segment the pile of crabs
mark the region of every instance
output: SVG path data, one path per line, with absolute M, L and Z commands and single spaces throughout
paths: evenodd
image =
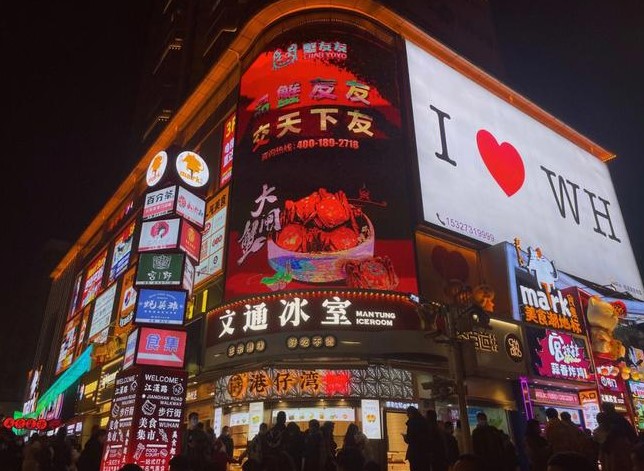
M 350 204 L 343 190 L 333 193 L 321 188 L 309 195 L 296 201 L 286 200 L 284 209 L 280 214 L 281 230 L 275 234 L 274 241 L 280 247 L 288 251 L 306 253 L 327 253 L 349 250 L 374 237 L 373 229 L 361 209 Z M 379 289 L 394 289 L 398 284 L 398 278 L 388 257 L 370 257 L 357 260 L 346 260 L 344 265 L 348 285 L 352 287 Z

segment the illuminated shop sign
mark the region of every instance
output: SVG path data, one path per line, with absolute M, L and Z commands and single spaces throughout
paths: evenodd
M 148 289 L 141 289 L 138 295 L 135 322 L 139 323 L 166 324 L 182 325 L 185 312 L 187 293 L 183 291 L 157 290 Z
M 579 406 L 579 398 L 576 392 L 571 392 L 535 387 L 530 387 L 530 396 L 533 401 L 541 403 L 569 406 Z
M 232 176 L 235 139 L 235 132 L 236 116 L 233 112 L 225 121 L 223 127 L 221 159 L 220 182 L 220 187 L 225 186 L 230 180 Z
M 260 334 L 290 331 L 349 330 L 373 331 L 414 330 L 424 329 L 424 325 L 414 305 L 404 296 L 391 294 L 385 295 L 375 295 L 368 292 L 317 291 L 315 292 L 291 293 L 253 298 L 224 305 L 209 313 L 207 339 L 208 346 L 221 342 Z
M 310 289 L 316 285 L 410 292 L 417 291 L 409 208 L 411 204 L 408 181 L 400 157 L 404 142 L 401 123 L 395 52 L 379 42 L 336 32 L 314 31 L 310 26 L 302 32 L 308 39 L 284 47 L 289 37 L 279 37 L 260 54 L 242 76 L 237 121 L 237 144 L 231 201 L 225 294 L 226 299 L 281 290 Z M 342 52 L 332 50 L 337 45 Z
M 168 219 L 143 222 L 141 232 L 138 249 L 141 252 L 168 249 L 176 248 L 178 242 L 180 225 L 181 221 L 178 217 L 174 219 Z
M 47 420 L 42 418 L 38 419 L 30 418 L 19 418 L 16 419 L 8 417 L 3 420 L 2 425 L 5 429 L 32 430 L 42 431 L 59 427 L 61 425 L 61 421 L 57 419 Z
M 180 286 L 183 281 L 183 275 L 184 263 L 186 256 L 184 253 L 164 253 L 160 254 L 146 253 L 141 253 L 139 259 L 138 268 L 135 283 L 138 286 Z
M 368 439 L 382 439 L 381 428 L 381 424 L 380 401 L 376 399 L 363 399 L 361 402 L 361 413 L 362 431 Z
M 119 302 L 118 314 L 114 329 L 114 336 L 124 336 L 132 329 L 133 325 L 134 310 L 136 306 L 137 293 L 134 287 L 134 282 L 136 267 L 132 267 L 129 271 L 126 272 L 123 278 Z
M 178 155 L 175 162 L 176 170 L 182 181 L 191 186 L 197 188 L 205 186 L 208 182 L 209 176 L 209 170 L 207 165 L 203 158 L 194 152 L 188 151 L 184 151 Z
M 41 376 L 42 369 L 42 365 L 36 369 L 30 370 L 28 374 L 27 386 L 26 395 L 26 400 L 23 406 L 23 414 L 28 414 L 35 411 L 36 404 L 38 397 L 40 380 Z
M 144 200 L 143 214 L 142 216 L 143 220 L 152 219 L 172 213 L 174 209 L 177 186 L 170 186 L 170 187 L 151 192 L 146 194 Z
M 576 288 L 558 289 L 556 283 L 558 279 L 558 271 L 553 262 L 545 256 L 540 248 L 529 247 L 523 252 L 519 239 L 515 239 L 515 252 L 516 256 L 514 271 L 516 284 L 518 307 L 522 319 L 527 323 L 557 330 L 563 330 L 577 334 L 584 334 L 585 332 L 579 295 Z
M 96 404 L 96 399 L 101 372 L 101 368 L 99 366 L 83 376 L 78 386 L 78 389 L 76 405 L 76 412 L 79 413 L 86 412 L 94 408 Z
M 111 322 L 114 309 L 114 305 L 116 294 L 117 285 L 115 282 L 112 286 L 105 290 L 96 300 L 93 312 L 89 333 L 89 338 L 92 339 L 104 329 L 108 327 Z
M 113 395 L 115 382 L 117 375 L 122 369 L 122 359 L 120 359 L 102 367 L 97 389 L 96 402 L 99 403 L 105 402 L 111 400 Z
M 223 269 L 224 248 L 226 233 L 226 224 L 227 206 L 230 189 L 226 188 L 208 201 L 206 208 L 206 219 L 201 242 L 200 262 L 196 269 L 194 281 L 196 285 L 204 281 L 221 273 Z
M 579 397 L 585 424 L 588 429 L 593 430 L 597 428 L 598 424 L 596 419 L 597 415 L 601 410 L 600 409 L 599 396 L 597 390 L 579 391 Z
M 626 349 L 624 345 L 620 340 L 614 336 L 615 329 L 620 325 L 627 314 L 625 302 L 620 301 L 608 302 L 601 299 L 597 296 L 592 296 L 583 298 L 586 314 L 586 318 L 591 340 L 591 348 L 596 360 L 610 360 L 615 361 L 626 356 Z M 636 364 L 639 360 L 637 357 L 636 349 L 632 349 L 629 353 Z M 629 371 L 636 376 L 639 374 L 637 366 Z
M 179 187 L 177 200 L 176 211 L 179 216 L 181 216 L 200 227 L 203 227 L 205 215 L 205 201 L 202 199 L 191 193 L 182 187 Z
M 539 376 L 558 379 L 587 382 L 595 382 L 588 349 L 585 338 L 558 331 L 528 327 L 526 329 L 532 360 L 533 373 Z
M 68 312 L 67 319 L 69 320 L 76 312 L 80 291 L 82 280 L 82 271 L 76 277 L 72 294 L 71 301 Z
M 148 365 L 172 367 L 182 367 L 184 363 L 186 347 L 187 334 L 185 331 L 169 330 L 145 327 L 140 327 L 138 335 L 138 343 L 136 354 L 135 364 L 140 365 Z
M 115 239 L 108 283 L 110 283 L 118 278 L 118 276 L 126 270 L 128 266 L 133 242 L 133 234 L 137 223 L 133 222 Z
M 620 369 L 611 360 L 600 358 L 595 355 L 594 358 L 596 369 L 597 381 L 600 397 L 602 403 L 606 402 L 613 403 L 619 411 L 626 411 L 626 398 L 628 395 L 626 387 L 626 382 L 622 377 Z
M 640 382 L 633 381 L 629 381 L 629 388 L 633 397 L 636 397 L 640 399 L 644 399 L 644 383 Z
M 606 285 L 616 283 L 619 291 L 625 290 L 639 298 L 644 298 L 643 288 L 607 165 L 586 151 L 428 53 L 408 41 L 407 52 L 424 219 L 440 227 L 489 243 L 514 240 L 517 226 L 522 228 L 526 246 L 544 245 L 563 271 Z M 589 254 L 602 254 L 601 260 Z
M 270 368 L 225 376 L 216 380 L 214 400 L 216 405 L 223 405 L 232 403 L 270 399 L 311 397 L 322 398 L 342 397 L 395 399 L 408 400 L 413 397 L 413 386 L 412 375 L 409 371 L 378 366 L 363 369 L 329 370 L 278 369 Z
M 105 250 L 94 259 L 90 264 L 87 270 L 82 296 L 81 304 L 80 308 L 84 307 L 96 297 L 102 286 L 103 275 L 107 257 L 107 250 Z
M 281 411 L 285 412 L 288 421 L 301 422 L 308 422 L 309 420 L 316 419 L 322 423 L 326 421 L 341 422 L 354 422 L 356 418 L 354 409 L 350 407 L 319 407 L 297 408 L 281 408 L 276 408 L 272 409 L 271 414 L 274 423 L 276 420 L 277 414 Z
M 181 230 L 179 240 L 179 248 L 187 254 L 193 261 L 197 262 L 199 261 L 201 246 L 201 232 L 184 220 L 181 223 Z
M 167 167 L 168 161 L 168 154 L 164 151 L 159 151 L 153 158 L 148 166 L 146 173 L 146 182 L 149 187 L 155 186 L 163 177 L 165 173 Z
M 70 366 L 74 358 L 75 350 L 78 338 L 78 329 L 80 322 L 80 316 L 76 316 L 66 324 L 59 353 L 59 355 L 55 374 L 58 374 Z
M 107 425 L 107 437 L 101 471 L 117 471 L 126 463 L 134 463 L 145 469 L 168 469 L 170 459 L 181 452 L 179 436 L 183 421 L 187 373 L 182 371 L 153 370 L 149 369 L 142 370 L 135 368 L 119 374 L 116 379 L 114 395 Z

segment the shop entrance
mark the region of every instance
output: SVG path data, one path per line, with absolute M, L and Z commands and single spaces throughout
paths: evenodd
M 400 411 L 385 411 L 385 426 L 387 441 L 387 471 L 409 471 L 409 464 L 405 459 L 407 449 L 407 445 L 403 439 L 403 435 L 406 431 L 407 413 Z

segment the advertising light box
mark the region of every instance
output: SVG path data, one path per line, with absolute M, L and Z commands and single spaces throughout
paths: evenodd
M 199 261 L 201 246 L 201 233 L 189 223 L 184 220 L 181 223 L 181 231 L 179 241 L 179 248 L 185 252 L 190 258 L 196 262 Z
M 82 272 L 76 276 L 73 290 L 71 300 L 68 311 L 67 320 L 71 319 L 76 312 L 82 279 Z
M 571 335 L 567 333 L 553 330 L 527 327 L 526 332 L 531 355 L 532 369 L 535 375 L 553 379 L 595 383 L 594 373 L 585 337 Z
M 176 248 L 178 244 L 181 219 L 177 218 L 172 219 L 167 219 L 143 222 L 138 249 L 141 252 Z
M 139 329 L 134 330 L 128 335 L 125 350 L 123 362 L 123 368 L 124 370 L 128 368 L 134 364 L 135 357 L 136 353 L 136 348 L 138 343 L 138 339 Z
M 172 213 L 174 209 L 177 186 L 170 186 L 170 187 L 151 192 L 145 195 L 145 199 L 142 218 L 146 220 L 152 219 Z
M 235 134 L 236 116 L 233 112 L 225 121 L 223 127 L 220 176 L 220 187 L 224 187 L 230 180 L 232 176 L 233 161 L 235 140 Z
M 90 324 L 89 338 L 91 339 L 97 335 L 111 323 L 113 311 L 114 311 L 114 304 L 116 293 L 117 285 L 115 282 L 112 286 L 105 290 L 96 300 L 93 313 L 91 325 Z
M 437 226 L 491 244 L 522 237 L 526 246 L 545 246 L 561 270 L 603 285 L 611 285 L 644 300 L 644 290 L 607 165 L 592 155 L 415 45 L 407 41 L 407 52 L 424 219 Z
M 226 220 L 229 191 L 228 186 L 207 202 L 206 209 L 206 219 L 201 242 L 200 262 L 196 269 L 194 281 L 196 285 L 221 273 L 223 269 L 224 248 L 226 236 Z
M 75 349 L 78 336 L 78 329 L 81 316 L 76 316 L 66 324 L 63 335 L 63 338 L 60 349 L 56 369 L 56 374 L 58 374 L 70 366 L 74 358 Z
M 405 143 L 402 130 L 396 53 L 391 45 L 334 30 L 306 26 L 302 31 L 287 33 L 265 47 L 242 75 L 237 115 L 236 154 L 232 180 L 225 292 L 225 300 L 250 294 L 325 286 L 416 292 L 417 285 L 409 209 L 412 205 L 410 186 L 401 156 Z
M 181 286 L 183 279 L 183 268 L 186 255 L 182 253 L 170 253 L 162 254 L 142 253 L 139 258 L 138 268 L 136 278 L 136 286 Z
M 361 399 L 361 413 L 362 431 L 368 439 L 381 439 L 381 422 L 380 405 L 379 400 L 365 399 Z
M 117 238 L 114 243 L 112 258 L 108 283 L 110 283 L 119 277 L 118 276 L 126 270 L 128 266 L 132 248 L 134 231 L 136 226 L 136 222 L 132 222 Z
M 142 323 L 173 325 L 182 325 L 185 313 L 187 293 L 184 291 L 178 291 L 147 289 L 141 289 L 138 294 L 135 322 Z
M 194 188 L 200 188 L 204 186 L 208 183 L 209 175 L 209 170 L 207 165 L 203 158 L 194 152 L 188 151 L 183 151 L 177 157 L 175 163 L 176 170 L 179 177 L 183 182 Z
M 146 182 L 149 187 L 154 186 L 162 180 L 168 165 L 168 154 L 164 151 L 159 151 L 153 158 L 148 166 L 146 173 Z
M 134 287 L 134 282 L 136 267 L 132 267 L 123 277 L 120 295 L 117 320 L 115 324 L 114 335 L 118 336 L 125 335 L 133 328 L 133 315 L 136 305 L 137 293 Z
M 107 256 L 107 250 L 105 250 L 92 261 L 88 267 L 86 274 L 85 282 L 82 295 L 81 308 L 84 307 L 92 301 L 100 290 L 102 286 L 103 277 Z
M 191 193 L 182 187 L 179 187 L 177 200 L 176 211 L 177 214 L 183 217 L 187 220 L 195 224 L 201 228 L 204 224 L 205 212 L 205 201 L 202 199 Z
M 149 365 L 169 367 L 183 367 L 185 356 L 187 333 L 184 331 L 162 329 L 146 327 L 139 328 L 138 343 L 136 354 L 135 364 L 140 365 Z

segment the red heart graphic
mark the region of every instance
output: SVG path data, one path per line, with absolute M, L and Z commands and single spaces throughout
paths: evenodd
M 525 178 L 525 170 L 522 158 L 518 152 L 511 144 L 504 142 L 500 145 L 492 134 L 485 130 L 478 130 L 476 138 L 479 152 L 489 172 L 497 183 L 506 194 L 509 197 L 516 193 L 523 185 Z

